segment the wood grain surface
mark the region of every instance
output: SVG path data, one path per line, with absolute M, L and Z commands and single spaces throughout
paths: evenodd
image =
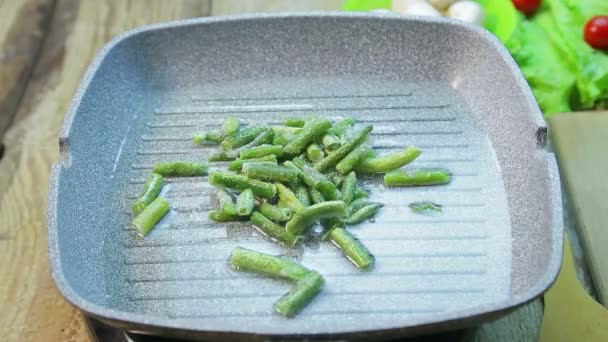
M 557 152 L 561 176 L 571 202 L 579 234 L 585 248 L 597 296 L 600 302 L 608 307 L 608 247 L 608 208 L 605 197 L 608 192 L 608 182 L 606 178 L 608 167 L 608 159 L 607 155 L 608 145 L 608 111 L 570 114 L 559 114 L 551 116 L 549 123 L 553 133 L 552 138 Z
M 42 0 L 22 1 L 0 0 L 0 141 L 1 143 L 4 133 L 11 123 L 19 105 L 40 51 L 41 46 L 47 33 L 54 4 L 54 0 Z
M 122 1 L 85 1 L 59 0 L 56 4 L 42 49 L 37 61 L 12 124 L 5 136 L 5 154 L 0 163 L 0 289 L 0 341 L 86 341 L 89 337 L 80 314 L 62 298 L 56 289 L 50 274 L 46 233 L 46 213 L 50 166 L 58 160 L 58 132 L 73 95 L 89 63 L 99 49 L 116 34 L 135 27 L 151 23 L 189 17 L 208 15 L 209 2 L 197 0 L 187 1 L 142 0 Z M 22 1 L 3 0 L 0 4 L 3 26 L 6 11 Z M 32 1 L 22 5 L 28 7 L 42 1 Z M 2 83 L 0 89 L 4 89 L 8 84 Z M 31 32 L 24 31 L 23 38 Z M 6 48 L 0 45 L 0 52 Z M 10 84 L 11 80 L 1 80 Z

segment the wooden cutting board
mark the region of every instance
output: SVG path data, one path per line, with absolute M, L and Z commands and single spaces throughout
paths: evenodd
M 563 184 L 570 199 L 578 231 L 585 249 L 597 296 L 599 300 L 604 306 L 608 306 L 608 150 L 608 111 L 597 111 L 593 112 L 585 112 L 558 114 L 551 116 L 548 121 L 552 140 L 558 156 L 558 161 Z

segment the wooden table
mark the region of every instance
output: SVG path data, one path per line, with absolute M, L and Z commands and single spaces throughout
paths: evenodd
M 0 140 L 4 145 L 3 157 L 0 161 L 0 310 L 0 341 L 85 341 L 90 340 L 82 315 L 62 298 L 58 292 L 51 277 L 47 253 L 46 216 L 49 174 L 50 166 L 58 160 L 58 132 L 73 95 L 90 61 L 101 47 L 116 34 L 146 24 L 183 18 L 244 12 L 325 9 L 340 9 L 341 0 L 288 1 L 190 0 L 114 0 L 0 0 Z M 467 341 L 522 341 L 535 339 L 542 316 L 542 304 L 538 300 L 499 320 L 463 332 L 458 336 Z

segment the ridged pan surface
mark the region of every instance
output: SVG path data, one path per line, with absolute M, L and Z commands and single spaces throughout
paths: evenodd
M 412 52 L 399 56 L 392 52 L 375 61 L 385 65 L 358 67 L 353 52 L 381 43 L 359 42 L 377 36 L 368 30 L 415 29 L 410 20 L 357 17 L 288 17 L 220 21 L 146 30 L 116 43 L 101 60 L 74 109 L 63 135 L 64 162 L 55 171 L 50 213 L 54 274 L 67 297 L 87 311 L 110 320 L 150 326 L 203 331 L 283 335 L 334 334 L 404 328 L 492 312 L 518 303 L 516 286 L 526 288 L 516 270 L 513 215 L 529 215 L 511 210 L 500 158 L 512 165 L 516 162 L 495 149 L 496 132 L 487 129 L 487 122 L 455 82 L 468 76 L 451 70 L 453 81 L 434 77 L 435 71 L 421 59 L 417 67 L 401 60 Z M 381 175 L 360 178 L 372 200 L 386 204 L 373 220 L 349 228 L 377 258 L 373 269 L 362 273 L 333 244 L 308 242 L 294 249 L 284 248 L 268 240 L 248 223 L 212 223 L 207 214 L 218 206 L 207 177 L 168 178 L 161 195 L 171 203 L 171 211 L 147 237 L 141 239 L 131 227 L 131 203 L 137 198 L 156 161 L 203 160 L 219 149 L 215 146 L 195 147 L 191 140 L 196 132 L 219 131 L 226 116 L 238 117 L 243 125 L 281 125 L 287 116 L 304 117 L 314 114 L 336 121 L 346 117 L 356 118 L 357 125 L 374 124 L 371 140 L 378 155 L 392 153 L 414 144 L 424 153 L 406 168 L 446 168 L 454 174 L 451 184 L 436 187 L 384 188 Z M 324 291 L 295 318 L 287 319 L 273 312 L 273 303 L 290 288 L 288 283 L 231 270 L 227 261 L 236 246 L 287 257 L 323 274 L 327 282 Z M 417 201 L 431 201 L 443 205 L 442 214 L 431 216 L 416 214 L 407 205 Z M 278 49 L 272 44 L 301 51 L 289 39 L 310 43 L 311 55 L 297 56 L 298 52 Z M 553 256 L 548 242 L 537 267 L 543 271 Z M 454 26 L 466 32 L 459 24 L 425 21 L 418 27 Z M 247 41 L 248 33 L 238 34 L 249 27 L 261 36 L 257 44 Z M 316 45 L 325 28 L 335 43 Z M 537 139 L 535 125 L 528 122 L 530 141 Z M 544 228 L 537 235 L 553 240 L 553 231 Z M 227 170 L 227 163 L 211 163 L 212 170 Z M 523 154 L 536 155 L 534 141 Z M 514 138 L 501 136 L 497 139 L 517 139 L 525 133 L 513 132 Z M 194 38 L 200 47 L 184 46 Z M 156 55 L 148 46 L 159 43 Z M 364 37 L 348 39 L 350 32 Z M 528 177 L 524 168 L 519 169 L 522 178 Z M 420 74 L 407 77 L 413 69 Z M 449 55 L 436 60 L 445 63 Z M 331 45 L 335 51 L 322 51 Z M 449 67 L 437 66 L 448 73 Z

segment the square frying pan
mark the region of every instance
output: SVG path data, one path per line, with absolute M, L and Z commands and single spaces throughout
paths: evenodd
M 487 31 L 455 21 L 380 14 L 328 13 L 302 13 L 203 18 L 149 26 L 118 36 L 102 50 L 89 69 L 73 101 L 60 136 L 61 161 L 53 167 L 49 206 L 49 243 L 54 278 L 63 295 L 79 309 L 114 326 L 133 331 L 191 338 L 265 339 L 270 338 L 388 338 L 456 328 L 495 317 L 540 295 L 554 281 L 561 262 L 562 218 L 559 179 L 554 155 L 545 150 L 547 128 L 531 91 L 506 49 Z M 195 148 L 190 141 L 195 132 L 219 130 L 225 116 L 237 116 L 245 125 L 280 124 L 286 116 L 317 114 L 336 120 L 350 115 L 361 123 L 374 123 L 373 143 L 379 154 L 394 152 L 409 144 L 419 146 L 424 154 L 411 166 L 448 168 L 455 176 L 448 186 L 387 190 L 377 176 L 363 179 L 372 199 L 386 204 L 375 220 L 350 229 L 378 259 L 372 272 L 360 272 L 331 244 L 303 245 L 291 251 L 268 241 L 246 223 L 214 224 L 208 218 L 208 211 L 216 206 L 207 178 L 169 178 L 162 194 L 173 208 L 148 237 L 138 238 L 132 228 L 130 207 L 157 161 L 200 160 L 212 154 L 213 148 Z M 289 320 L 272 312 L 272 303 L 288 290 L 288 284 L 234 271 L 228 267 L 229 254 L 237 246 L 289 257 L 326 276 L 326 289 L 296 317 Z M 413 214 L 406 205 L 423 199 L 437 202 L 445 208 L 439 217 Z

